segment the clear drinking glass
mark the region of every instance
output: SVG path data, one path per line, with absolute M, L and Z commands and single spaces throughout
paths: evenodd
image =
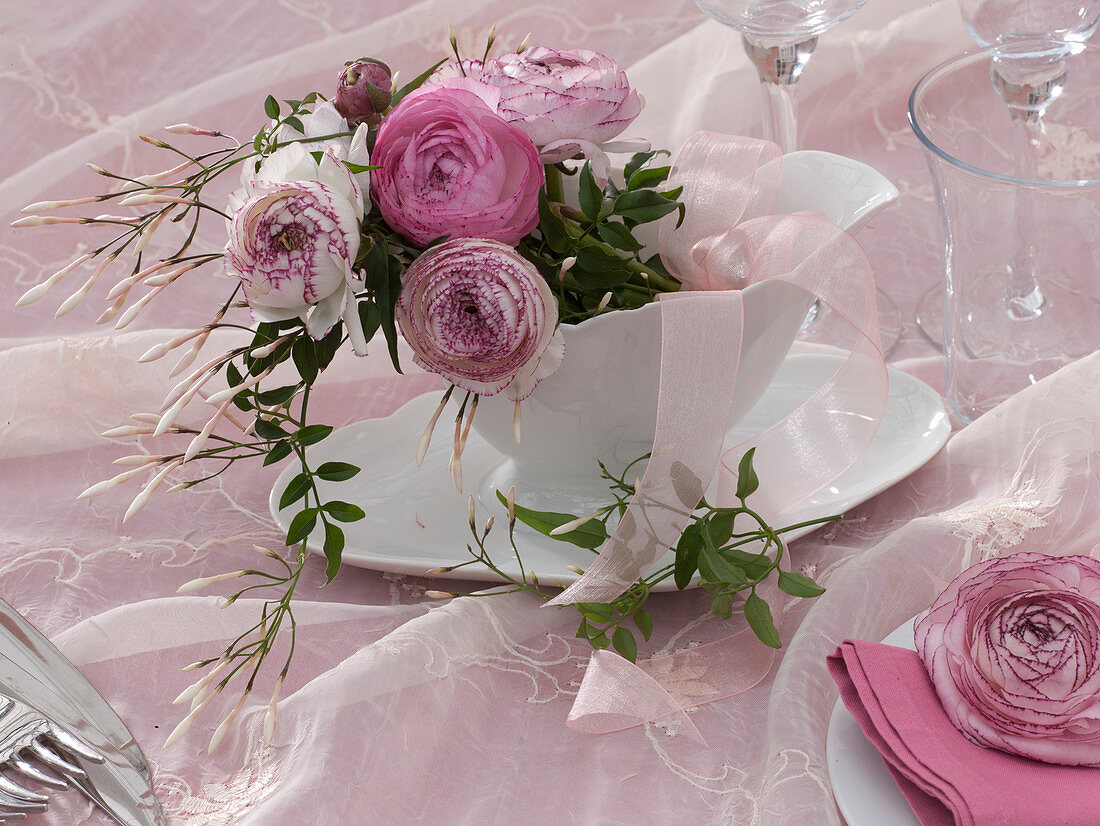
M 1100 0 L 957 0 L 963 22 L 971 36 L 979 46 L 996 48 L 996 55 L 990 67 L 990 80 L 1001 95 L 1014 119 L 1017 143 L 1015 176 L 1026 179 L 1035 178 L 1039 147 L 1043 138 L 1043 114 L 1048 103 L 1061 92 L 1065 79 L 1060 75 L 1061 43 L 1084 42 L 1092 36 L 1100 21 Z M 1012 267 L 1015 280 L 1016 300 L 1005 310 L 1021 316 L 1042 313 L 1045 299 L 1034 277 L 1035 262 L 1030 251 L 1036 244 L 1030 233 L 1032 206 L 1024 193 L 1018 207 L 1018 247 Z M 921 297 L 916 316 L 918 326 L 934 344 L 942 345 L 944 294 L 938 284 Z
M 1065 42 L 1054 52 L 1047 41 L 1018 41 L 1016 56 L 1030 54 L 1030 72 L 1042 71 L 1049 81 L 1043 101 L 1042 132 L 1035 147 L 1019 141 L 1019 119 L 995 82 L 1003 52 L 1000 45 L 964 54 L 932 70 L 916 86 L 909 100 L 909 121 L 925 149 L 943 222 L 946 295 L 944 326 L 948 397 L 956 414 L 967 423 L 1012 394 L 1070 362 L 1100 348 L 1100 70 L 1100 47 Z M 1037 308 L 1027 304 L 1033 292 L 1042 297 Z
M 778 144 L 785 154 L 797 150 L 797 83 L 817 44 L 818 36 L 852 15 L 867 0 L 695 0 L 698 6 L 717 21 L 741 33 L 743 45 L 760 78 L 763 103 L 763 137 Z M 884 352 L 889 352 L 900 337 L 901 317 L 896 304 L 879 289 L 877 293 L 880 319 L 880 331 Z M 808 314 L 803 329 L 805 333 L 820 318 L 820 305 L 815 301 Z M 819 336 L 812 334 L 802 337 L 830 339 L 831 331 L 823 330 Z
M 818 36 L 848 17 L 864 4 L 867 0 L 695 0 L 698 6 L 717 21 L 741 32 L 743 45 L 759 74 L 764 104 L 764 137 L 777 143 L 786 154 L 797 149 L 797 111 L 796 84 L 817 43 Z

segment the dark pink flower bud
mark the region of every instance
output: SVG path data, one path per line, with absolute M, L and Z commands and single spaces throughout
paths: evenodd
M 392 100 L 391 86 L 392 82 L 390 69 L 385 63 L 371 58 L 361 58 L 346 65 L 340 77 L 334 102 L 337 110 L 350 124 L 355 125 L 366 122 L 372 124 L 379 122 L 382 114 L 389 106 Z

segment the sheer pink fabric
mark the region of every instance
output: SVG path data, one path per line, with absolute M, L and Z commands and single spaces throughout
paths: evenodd
M 652 724 L 594 738 L 564 725 L 591 652 L 574 637 L 576 614 L 521 597 L 436 603 L 422 596 L 432 581 L 350 569 L 322 590 L 322 565 L 314 560 L 300 590 L 298 649 L 273 746 L 262 746 L 263 716 L 275 674 L 263 678 L 218 752 L 207 758 L 205 744 L 233 699 L 214 707 L 170 750 L 160 746 L 184 710 L 169 703 L 192 679 L 180 666 L 215 653 L 256 618 L 257 605 L 243 601 L 222 611 L 213 596 L 174 596 L 181 582 L 264 562 L 249 547 L 279 542 L 265 502 L 277 470 L 242 466 L 186 494 L 158 495 L 144 512 L 121 524 L 133 488 L 77 503 L 79 491 L 112 473 L 111 460 L 132 449 L 97 438 L 133 410 L 156 408 L 167 389 L 167 366 L 132 363 L 150 345 L 208 320 L 226 282 L 211 274 L 187 284 L 111 342 L 93 325 L 107 288 L 97 286 L 81 306 L 55 322 L 54 309 L 88 274 L 71 274 L 71 289 L 21 311 L 10 309 L 17 297 L 93 241 L 63 228 L 15 231 L 6 226 L 26 202 L 97 192 L 88 161 L 140 174 L 170 163 L 132 135 L 184 120 L 249 137 L 263 119 L 261 99 L 330 87 L 342 61 L 367 53 L 388 60 L 408 78 L 446 51 L 447 18 L 470 53 L 494 19 L 505 43 L 517 43 L 529 29 L 546 44 L 594 48 L 620 59 L 649 104 L 629 133 L 674 148 L 696 129 L 751 134 L 759 120 L 757 81 L 736 37 L 685 2 L 553 3 L 310 0 L 140 3 L 106 0 L 75 14 L 71 3 L 44 0 L 4 7 L 0 184 L 0 379 L 0 594 L 57 641 L 128 721 L 154 766 L 160 796 L 173 824 L 406 823 L 676 822 L 839 826 L 824 760 L 825 725 L 837 695 L 823 659 L 845 637 L 878 639 L 931 602 L 939 586 L 972 561 L 1011 549 L 1088 553 L 1099 546 L 1097 461 L 1100 358 L 1082 360 L 966 428 L 923 470 L 792 547 L 792 565 L 815 575 L 829 590 L 817 601 L 790 600 L 778 618 L 785 647 L 756 687 L 686 714 L 708 745 Z M 849 155 L 879 168 L 902 188 L 902 200 L 860 235 L 879 282 L 910 318 L 918 297 L 939 280 L 939 230 L 930 181 L 904 115 L 904 99 L 922 72 L 970 43 L 951 1 L 869 4 L 821 41 L 803 81 L 802 145 Z M 365 360 L 341 359 L 316 401 L 318 420 L 337 425 L 394 411 L 406 398 L 437 385 L 431 376 L 394 376 L 380 347 Z M 694 591 L 653 598 L 657 631 L 640 653 L 675 681 L 677 701 L 713 690 L 708 677 L 660 658 L 744 629 L 709 617 L 705 595 Z M 890 361 L 939 387 L 942 362 L 910 323 Z M 74 795 L 59 795 L 41 823 L 102 826 L 107 821 Z M 207 247 L 224 244 L 220 221 L 202 229 Z

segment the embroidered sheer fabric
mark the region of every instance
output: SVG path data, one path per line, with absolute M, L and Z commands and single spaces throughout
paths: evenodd
M 160 747 L 185 710 L 169 703 L 194 678 L 179 667 L 217 652 L 257 617 L 257 604 L 244 599 L 224 611 L 217 596 L 175 596 L 185 580 L 260 564 L 250 545 L 280 546 L 266 503 L 276 470 L 242 466 L 184 494 L 162 495 L 125 525 L 120 522 L 133 488 L 78 503 L 77 493 L 112 472 L 110 461 L 128 450 L 96 436 L 132 411 L 156 409 L 166 392 L 169 364 L 135 365 L 135 357 L 176 330 L 207 322 L 213 273 L 194 280 L 112 339 L 95 326 L 105 287 L 57 322 L 52 298 L 16 312 L 11 305 L 26 289 L 88 247 L 89 237 L 66 227 L 16 231 L 6 226 L 26 202 L 97 192 L 88 161 L 138 174 L 167 165 L 135 136 L 182 120 L 248 137 L 263 118 L 261 99 L 332 87 L 341 61 L 369 53 L 410 75 L 446 52 L 446 20 L 471 51 L 494 20 L 504 43 L 518 44 L 527 31 L 546 44 L 592 48 L 617 58 L 648 105 L 629 132 L 673 149 L 698 128 L 742 134 L 759 128 L 758 84 L 737 37 L 682 0 L 532 4 L 479 0 L 351 3 L 344 0 L 140 3 L 105 0 L 76 15 L 64 0 L 7 1 L 1 33 L 0 210 L 0 594 L 56 641 L 125 718 L 149 756 L 170 823 L 186 826 L 322 823 L 676 822 L 839 826 L 824 759 L 825 730 L 837 694 L 823 660 L 845 636 L 878 639 L 931 602 L 941 585 L 970 563 L 1005 552 L 1100 553 L 1097 463 L 1100 356 L 1082 360 L 959 432 L 941 454 L 916 474 L 792 547 L 793 563 L 829 588 L 817 601 L 790 600 L 778 618 L 785 646 L 770 675 L 748 691 L 689 712 L 706 745 L 654 724 L 598 736 L 575 733 L 564 725 L 589 657 L 571 610 L 540 609 L 530 597 L 428 601 L 432 581 L 349 568 L 322 590 L 322 564 L 311 563 L 298 606 L 299 641 L 272 746 L 262 745 L 263 720 L 274 675 L 261 682 L 217 752 L 207 757 L 205 744 L 233 699 L 211 709 L 176 746 Z M 851 156 L 878 168 L 898 183 L 903 198 L 859 236 L 881 285 L 911 318 L 916 301 L 939 277 L 939 224 L 924 161 L 904 119 L 904 99 L 923 71 L 970 44 L 951 0 L 872 3 L 822 39 L 802 84 L 802 144 Z M 394 376 L 382 347 L 362 361 L 343 355 L 315 399 L 317 420 L 337 425 L 386 414 L 439 382 L 424 374 Z M 657 632 L 641 655 L 657 656 L 712 641 L 744 627 L 708 617 L 706 596 L 696 591 L 653 598 Z M 890 363 L 942 388 L 942 360 L 909 322 Z M 108 821 L 75 795 L 60 795 L 41 823 L 98 826 Z M 684 699 L 715 694 L 704 668 L 661 676 Z M 202 233 L 211 248 L 224 244 L 221 223 L 209 222 Z

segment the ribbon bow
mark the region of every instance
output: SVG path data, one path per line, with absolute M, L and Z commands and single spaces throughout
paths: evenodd
M 750 447 L 756 447 L 755 467 L 760 480 L 754 508 L 774 520 L 843 474 L 868 447 L 882 419 L 888 395 L 888 377 L 880 345 L 873 273 L 860 245 L 842 229 L 813 213 L 771 215 L 781 179 L 782 157 L 777 145 L 757 140 L 700 132 L 690 137 L 674 162 L 671 181 L 684 186 L 685 220 L 676 230 L 674 214 L 661 220 L 659 247 L 664 265 L 684 283 L 681 292 L 661 295 L 662 348 L 656 432 L 651 456 L 635 494 L 604 549 L 582 577 L 547 604 L 612 601 L 675 544 L 717 471 L 719 505 L 733 500 L 739 458 Z M 568 721 L 574 729 L 599 734 L 651 721 L 703 740 L 683 710 L 739 693 L 759 683 L 771 669 L 775 655 L 747 629 L 717 642 L 652 658 L 635 665 L 607 651 L 594 652 Z M 740 381 L 753 352 L 744 350 L 745 332 L 760 319 L 745 316 L 745 289 L 755 283 L 774 293 L 775 300 L 800 302 L 806 308 L 816 298 L 851 327 L 845 360 L 827 382 L 778 423 L 723 454 L 722 447 Z M 772 337 L 764 330 L 758 346 L 789 346 L 793 332 Z M 766 586 L 773 604 L 783 596 L 772 586 Z

